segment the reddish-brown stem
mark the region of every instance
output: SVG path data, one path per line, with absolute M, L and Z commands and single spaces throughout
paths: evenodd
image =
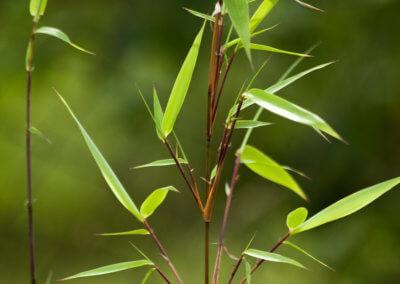
M 168 256 L 166 252 L 160 242 L 156 236 L 154 232 L 148 223 L 147 220 L 144 220 L 143 222 L 150 235 L 156 244 L 159 249 L 161 253 L 161 254 L 168 264 L 171 270 L 177 279 L 180 284 L 183 284 L 183 282 L 175 268 Z
M 161 270 L 158 266 L 155 265 L 154 268 L 166 282 L 166 283 L 170 284 L 172 283 L 167 277 Z
M 269 251 L 270 252 L 274 252 L 289 236 L 290 238 L 290 232 L 288 232 L 285 236 L 276 243 Z M 258 267 L 264 262 L 264 260 L 260 260 L 252 267 L 251 272 L 252 275 Z M 246 282 L 247 278 L 245 276 L 240 283 L 240 284 L 244 284 Z
M 237 180 L 237 176 L 240 164 L 241 153 L 239 152 L 237 156 L 234 168 L 230 185 L 230 190 L 227 199 L 224 214 L 223 220 L 221 228 L 220 239 L 219 239 L 217 255 L 215 265 L 213 279 L 213 284 L 217 284 L 218 283 L 219 275 L 221 260 L 223 245 L 224 236 L 225 234 L 228 217 L 231 204 L 234 187 Z
M 224 15 L 222 15 L 220 20 L 218 22 L 218 37 L 216 49 L 216 61 L 215 65 L 213 87 L 211 99 L 211 104 L 214 110 L 215 101 L 215 97 L 217 92 L 219 79 L 220 71 L 223 62 L 222 57 L 223 55 L 221 47 L 222 41 L 222 33 L 223 29 Z
M 196 184 L 195 183 L 193 187 L 189 180 L 189 179 L 186 174 L 182 167 L 182 166 L 175 154 L 169 143 L 167 139 L 164 139 L 163 141 L 170 153 L 176 164 L 184 179 L 195 199 L 195 200 L 199 207 L 202 212 L 203 212 L 203 205 L 200 198 Z
M 243 260 L 243 255 L 242 253 L 234 268 L 228 281 L 228 284 L 231 284 L 237 272 L 239 267 Z

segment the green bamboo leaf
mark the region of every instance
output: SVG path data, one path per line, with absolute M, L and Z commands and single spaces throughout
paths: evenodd
M 305 54 L 293 52 L 283 50 L 269 46 L 260 44 L 251 43 L 250 46 L 251 49 L 256 50 L 266 51 L 270 52 L 281 53 L 285 54 L 298 56 L 303 57 L 312 57 L 312 56 Z
M 299 226 L 295 228 L 291 231 L 291 235 L 306 231 L 322 225 L 326 223 L 331 222 L 349 215 L 361 209 L 366 206 L 385 193 L 400 183 L 400 177 L 399 177 L 374 185 L 356 192 L 338 201 L 324 209 L 307 220 Z
M 169 98 L 162 124 L 162 130 L 165 138 L 172 131 L 175 122 L 182 106 L 191 81 L 194 69 L 196 64 L 205 24 L 205 22 L 197 35 L 194 41 L 192 46 L 189 51 L 181 68 L 175 82 Z
M 294 1 L 305 7 L 311 9 L 321 12 L 325 12 L 325 11 L 321 9 L 316 7 L 304 2 L 299 0 L 296 0 Z
M 251 266 L 249 262 L 245 259 L 244 258 L 245 264 L 246 278 L 246 282 L 247 284 L 251 284 Z
M 143 219 L 139 211 L 127 192 L 99 150 L 84 128 L 79 121 L 69 106 L 62 96 L 55 90 L 55 91 L 77 124 L 86 143 L 101 172 L 107 183 L 112 191 L 116 197 L 124 207 L 134 215 L 142 223 Z
M 197 11 L 187 8 L 184 7 L 185 10 L 192 14 L 196 16 L 212 22 L 215 22 L 215 18 L 214 17 Z
M 174 160 L 174 159 L 170 158 L 172 159 L 167 159 L 159 160 L 146 164 L 138 166 L 131 168 L 132 169 L 136 169 L 149 167 L 166 166 L 170 165 L 174 165 L 176 164 Z M 179 162 L 182 164 L 187 164 L 187 162 L 186 160 L 182 158 L 178 158 Z
M 153 87 L 153 103 L 154 117 L 156 129 L 157 134 L 160 140 L 163 140 L 163 137 L 161 129 L 162 126 L 163 114 L 162 108 L 158 97 L 157 92 L 155 87 Z
M 31 0 L 30 3 L 30 14 L 35 17 L 43 15 L 45 11 L 47 3 L 47 0 Z
M 45 283 L 47 284 L 51 284 L 53 276 L 53 271 L 51 270 L 48 275 Z
M 152 273 L 154 270 L 155 272 L 155 268 L 151 268 L 146 274 L 144 278 L 141 283 L 141 284 L 145 284 Z
M 263 126 L 272 125 L 272 123 L 263 122 L 254 120 L 237 120 L 235 126 L 236 129 L 243 129 L 254 128 Z
M 292 211 L 287 215 L 287 219 L 286 223 L 289 230 L 293 230 L 296 227 L 300 225 L 306 220 L 308 213 L 307 209 L 303 207 L 300 207 Z
M 211 181 L 216 175 L 217 167 L 217 165 L 215 165 L 212 170 L 211 173 L 210 177 Z
M 335 270 L 323 262 L 313 256 L 304 250 L 302 249 L 298 246 L 288 241 L 285 241 L 282 243 L 290 246 L 296 249 L 312 259 L 320 264 L 325 267 L 333 271 Z
M 178 192 L 178 191 L 175 187 L 171 186 L 166 186 L 168 187 L 161 188 L 154 191 L 150 194 L 142 204 L 140 209 L 141 215 L 142 213 L 143 218 L 147 218 L 153 214 L 154 212 L 158 207 L 165 199 L 169 191 L 173 191 Z
M 253 32 L 259 25 L 268 14 L 270 11 L 276 4 L 279 0 L 264 0 L 260 5 L 256 11 L 253 15 L 250 20 L 250 32 Z
M 29 130 L 31 133 L 36 135 L 43 139 L 50 144 L 52 144 L 52 141 L 47 137 L 39 130 L 36 127 L 32 126 L 29 129 Z
M 281 255 L 276 253 L 267 252 L 259 250 L 253 249 L 247 249 L 244 254 L 254 257 L 258 259 L 262 259 L 266 261 L 277 262 L 290 264 L 304 269 L 308 269 L 300 263 L 295 260 L 292 259 Z
M 254 172 L 263 177 L 269 180 L 286 187 L 290 189 L 304 199 L 307 200 L 306 195 L 297 183 L 288 172 L 284 169 L 276 162 L 266 155 L 259 150 L 252 146 L 246 145 L 243 149 L 241 157 L 241 161 L 244 162 L 246 166 Z
M 250 38 L 251 38 L 258 35 L 270 30 L 271 30 L 278 26 L 278 24 L 276 24 L 268 28 L 255 32 L 250 34 Z M 241 42 L 240 38 L 237 38 L 228 42 L 224 45 L 224 48 L 227 49 L 232 46 L 239 44 L 241 44 Z
M 105 266 L 94 269 L 76 274 L 72 276 L 62 279 L 61 280 L 61 281 L 68 280 L 85 277 L 103 275 L 130 269 L 140 267 L 142 266 L 153 265 L 153 263 L 147 260 L 135 260 L 137 261 L 132 261 L 119 263 Z
M 314 128 L 326 133 L 339 140 L 344 141 L 324 120 L 315 114 L 307 110 L 284 99 L 275 95 L 260 89 L 251 89 L 246 94 L 247 98 L 265 109 L 271 112 L 288 119 Z
M 137 229 L 135 230 L 123 232 L 111 233 L 105 233 L 99 234 L 97 235 L 104 236 L 114 236 L 131 235 L 149 235 L 149 234 L 148 230 L 144 229 Z
M 250 37 L 249 12 L 248 2 L 245 0 L 225 0 L 224 3 L 228 12 L 230 18 L 235 29 L 241 40 L 243 46 L 251 63 Z
M 62 31 L 56 28 L 52 27 L 43 26 L 36 30 L 36 33 L 39 34 L 44 34 L 52 36 L 57 38 L 67 43 L 71 46 L 83 52 L 93 55 L 95 55 L 96 54 L 83 48 L 73 43 L 67 35 Z

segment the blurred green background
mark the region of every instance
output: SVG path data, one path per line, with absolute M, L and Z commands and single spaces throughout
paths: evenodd
M 40 35 L 36 45 L 33 90 L 33 124 L 52 140 L 52 145 L 33 136 L 33 166 L 34 210 L 39 283 L 43 283 L 50 270 L 57 279 L 98 266 L 140 258 L 128 241 L 139 246 L 169 274 L 165 264 L 149 237 L 100 238 L 96 233 L 122 231 L 138 228 L 139 224 L 118 203 L 107 187 L 71 118 L 52 90 L 53 85 L 62 93 L 138 204 L 155 188 L 172 184 L 181 190 L 182 194 L 171 194 L 150 221 L 186 283 L 203 283 L 203 224 L 192 198 L 175 167 L 129 170 L 132 166 L 168 157 L 166 149 L 156 137 L 153 125 L 136 91 L 135 82 L 151 101 L 151 85 L 155 82 L 164 107 L 177 72 L 202 21 L 183 10 L 182 6 L 205 12 L 212 12 L 213 1 L 120 0 L 50 1 L 40 24 L 58 27 L 67 33 L 73 41 L 98 54 L 93 56 L 80 53 L 58 40 Z M 349 146 L 333 140 L 330 145 L 310 129 L 264 112 L 262 120 L 276 122 L 274 126 L 255 130 L 250 142 L 281 163 L 300 169 L 312 177 L 312 181 L 295 177 L 312 200 L 307 205 L 291 192 L 264 180 L 243 167 L 233 202 L 225 243 L 232 253 L 238 255 L 253 233 L 258 232 L 253 247 L 268 250 L 285 232 L 285 217 L 289 211 L 299 206 L 307 206 L 312 214 L 345 195 L 400 174 L 400 141 L 399 50 L 400 2 L 395 0 L 309 1 L 328 12 L 322 13 L 307 9 L 292 1 L 281 1 L 263 23 L 263 28 L 279 22 L 279 27 L 253 40 L 300 53 L 319 40 L 323 43 L 313 52 L 314 58 L 304 60 L 295 72 L 332 60 L 340 60 L 336 64 L 308 76 L 280 92 L 281 95 L 322 116 L 348 141 Z M 364 210 L 350 217 L 295 237 L 293 241 L 334 267 L 336 272 L 329 271 L 289 248 L 282 247 L 278 251 L 304 262 L 312 271 L 276 264 L 264 265 L 253 277 L 255 283 L 400 283 L 399 205 L 400 193 L 395 189 Z M 31 29 L 28 1 L 10 1 L 0 0 L 0 283 L 28 283 L 28 255 L 25 201 L 26 193 L 24 131 L 26 74 L 24 70 L 25 50 Z M 204 174 L 204 146 L 207 76 L 211 31 L 207 28 L 193 80 L 176 128 L 198 177 Z M 220 139 L 225 112 L 232 103 L 242 83 L 251 77 L 252 71 L 243 53 L 234 64 L 224 94 L 215 138 Z M 295 57 L 275 54 L 253 86 L 264 88 L 275 82 Z M 138 269 L 91 279 L 75 280 L 72 283 L 139 283 L 147 270 Z M 218 195 L 211 240 L 217 242 L 225 197 L 222 189 Z M 236 131 L 226 165 L 224 180 L 231 176 L 233 154 L 244 132 Z M 257 68 L 270 54 L 254 51 L 254 63 Z M 234 262 L 223 255 L 223 272 L 230 272 Z M 153 275 L 149 283 L 162 283 L 158 275 Z M 250 118 L 254 109 L 243 112 L 243 117 Z M 216 248 L 212 245 L 212 259 Z

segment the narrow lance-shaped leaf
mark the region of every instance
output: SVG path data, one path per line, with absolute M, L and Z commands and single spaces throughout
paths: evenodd
M 158 97 L 157 92 L 155 87 L 153 87 L 153 104 L 154 118 L 155 122 L 156 132 L 159 138 L 159 139 L 163 140 L 162 129 L 161 131 L 163 117 L 163 113 L 161 105 Z
M 66 34 L 62 31 L 56 28 L 52 27 L 43 26 L 36 30 L 36 33 L 39 34 L 46 34 L 57 38 L 67 43 L 71 46 L 83 52 L 93 55 L 95 55 L 96 54 L 83 48 L 73 43 L 70 39 L 67 34 Z
M 50 144 L 52 144 L 51 140 L 47 137 L 39 130 L 36 127 L 32 126 L 29 129 L 29 130 L 31 133 L 36 135 L 43 139 Z
M 259 250 L 253 249 L 247 249 L 244 254 L 254 257 L 258 259 L 262 259 L 266 261 L 277 262 L 290 264 L 304 269 L 308 269 L 306 267 L 297 261 L 287 257 L 281 255 L 276 253 L 267 252 Z
M 132 261 L 119 263 L 101 267 L 87 271 L 79 273 L 75 275 L 62 279 L 60 280 L 70 280 L 72 279 L 85 277 L 102 275 L 104 274 L 108 274 L 121 271 L 126 270 L 143 266 L 153 265 L 154 264 L 150 261 L 146 260 L 135 260 L 137 261 Z
M 155 268 L 151 268 L 146 274 L 144 278 L 141 283 L 142 284 L 148 283 L 147 282 L 147 281 L 152 273 L 154 270 L 155 272 Z
M 296 122 L 307 125 L 314 128 L 326 133 L 339 140 L 344 141 L 335 130 L 334 130 L 321 118 L 317 115 L 307 110 L 284 99 L 275 95 L 260 89 L 252 89 L 247 92 L 246 95 L 248 98 L 260 106 L 269 111 L 283 117 Z
M 149 167 L 166 166 L 170 165 L 174 165 L 176 164 L 174 159 L 162 159 L 164 160 L 159 160 L 146 164 L 138 166 L 137 166 L 130 169 L 136 169 Z M 187 162 L 186 160 L 182 158 L 178 158 L 179 162 L 182 164 L 186 164 Z
M 30 3 L 30 14 L 35 17 L 39 15 L 40 16 L 44 14 L 46 8 L 47 2 L 47 0 L 31 0 Z
M 296 2 L 305 7 L 308 8 L 321 12 L 325 12 L 325 11 L 321 9 L 316 7 L 304 2 L 299 0 L 295 0 Z
M 182 106 L 191 81 L 193 73 L 196 63 L 198 55 L 203 33 L 205 25 L 204 23 L 200 31 L 197 35 L 192 45 L 179 72 L 171 92 L 167 106 L 165 112 L 162 124 L 162 130 L 165 137 L 172 131 L 175 122 Z
M 293 229 L 301 224 L 306 220 L 308 213 L 307 209 L 303 207 L 300 207 L 292 211 L 288 214 L 286 223 L 289 230 L 293 230 Z
M 265 45 L 252 43 L 251 42 L 250 47 L 251 49 L 256 50 L 266 51 L 270 52 L 281 53 L 285 54 L 298 56 L 305 57 L 311 57 L 310 55 L 299 53 L 288 51 Z
M 105 233 L 99 234 L 97 235 L 104 236 L 115 236 L 132 235 L 149 235 L 149 234 L 148 230 L 144 229 L 135 229 L 137 230 L 133 230 L 124 232 L 110 233 Z
M 183 8 L 187 11 L 192 14 L 196 16 L 212 22 L 215 22 L 215 18 L 212 16 L 196 11 L 188 8 Z
M 110 188 L 116 197 L 124 207 L 134 215 L 142 223 L 143 219 L 139 211 L 134 203 L 117 177 L 101 153 L 95 144 L 79 121 L 67 103 L 61 95 L 56 91 L 61 100 L 64 104 L 75 121 L 78 126 L 85 141 L 102 174 Z
M 224 3 L 228 12 L 230 18 L 234 27 L 238 34 L 240 38 L 250 62 L 251 62 L 250 39 L 249 11 L 248 4 L 247 0 L 225 0 Z
M 331 222 L 349 215 L 363 208 L 388 191 L 393 188 L 400 183 L 400 177 L 395 178 L 378 184 L 364 189 L 354 193 L 340 200 L 319 212 L 291 231 L 291 235 L 293 235 L 322 225 L 326 223 Z
M 271 125 L 272 123 L 263 122 L 254 120 L 237 120 L 235 126 L 236 129 L 244 129 L 260 127 L 265 126 Z
M 261 176 L 276 183 L 284 186 L 290 189 L 304 199 L 307 200 L 306 195 L 291 175 L 276 162 L 266 155 L 259 150 L 252 146 L 246 145 L 243 149 L 241 157 L 242 162 L 250 169 Z
M 142 204 L 140 209 L 141 215 L 142 213 L 143 218 L 147 218 L 152 215 L 159 205 L 163 202 L 167 195 L 169 191 L 173 191 L 178 192 L 176 188 L 172 186 L 168 186 L 168 187 L 161 188 L 154 191 L 150 194 Z
M 250 32 L 253 32 L 259 25 L 262 21 L 268 14 L 271 10 L 276 4 L 279 0 L 264 0 L 260 5 L 256 11 L 253 15 L 250 20 Z
M 312 259 L 320 264 L 325 267 L 333 271 L 335 270 L 331 268 L 331 267 L 326 264 L 313 256 L 306 251 L 302 249 L 298 246 L 288 241 L 285 241 L 282 243 L 290 246 L 296 249 Z
M 230 41 L 225 44 L 224 43 L 224 48 L 227 49 L 232 46 L 236 45 L 237 44 L 241 44 L 241 42 L 240 38 L 236 38 L 236 39 Z M 278 26 L 278 24 L 276 24 L 268 28 L 250 34 L 250 38 L 251 38 L 258 35 L 270 30 L 271 30 Z
M 244 258 L 245 264 L 246 278 L 246 282 L 247 284 L 251 284 L 251 266 L 249 262 L 245 259 Z

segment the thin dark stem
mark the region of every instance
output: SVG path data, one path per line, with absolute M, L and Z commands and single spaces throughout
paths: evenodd
M 237 272 L 239 267 L 243 260 L 243 255 L 242 253 L 234 268 L 228 281 L 228 284 L 231 284 L 232 280 L 233 282 L 234 277 Z
M 160 251 L 163 257 L 167 262 L 171 270 L 177 279 L 180 284 L 183 284 L 183 282 L 180 277 L 174 266 L 168 256 L 166 252 L 160 242 L 157 238 L 154 232 L 148 223 L 147 220 L 144 220 L 144 225 L 148 231 L 149 231 L 150 235 L 156 244 Z
M 189 180 L 189 179 L 186 174 L 182 167 L 182 166 L 175 154 L 169 143 L 167 139 L 164 139 L 164 143 L 169 151 L 177 166 L 183 177 L 194 197 L 196 202 L 198 205 L 201 211 L 203 211 L 203 205 L 200 198 L 196 184 L 194 184 L 194 189 L 193 187 Z
M 221 260 L 223 246 L 223 242 L 225 234 L 227 222 L 233 194 L 234 187 L 237 180 L 237 176 L 240 164 L 241 153 L 238 153 L 237 156 L 234 168 L 230 185 L 230 189 L 229 194 L 227 198 L 224 214 L 223 220 L 221 228 L 220 239 L 219 239 L 217 255 L 215 265 L 213 279 L 213 284 L 217 284 L 218 283 Z
M 166 283 L 170 284 L 172 283 L 167 277 L 161 270 L 158 266 L 155 265 L 154 267 L 155 269 L 166 282 Z
M 29 43 L 28 65 L 26 66 L 27 76 L 26 106 L 26 155 L 27 177 L 27 204 L 26 202 L 28 217 L 28 230 L 30 261 L 30 276 L 31 284 L 36 284 L 36 260 L 35 253 L 34 230 L 33 207 L 32 178 L 31 153 L 31 134 L 30 130 L 31 124 L 31 95 L 32 81 L 33 53 L 35 40 L 35 36 L 37 23 L 34 19 L 32 32 Z
M 288 232 L 285 236 L 276 243 L 269 251 L 270 252 L 274 252 L 289 236 L 290 238 L 290 232 Z M 252 267 L 251 272 L 252 275 L 258 267 L 264 262 L 264 260 L 260 260 Z M 244 284 L 246 282 L 247 278 L 245 276 L 240 283 L 240 284 Z

